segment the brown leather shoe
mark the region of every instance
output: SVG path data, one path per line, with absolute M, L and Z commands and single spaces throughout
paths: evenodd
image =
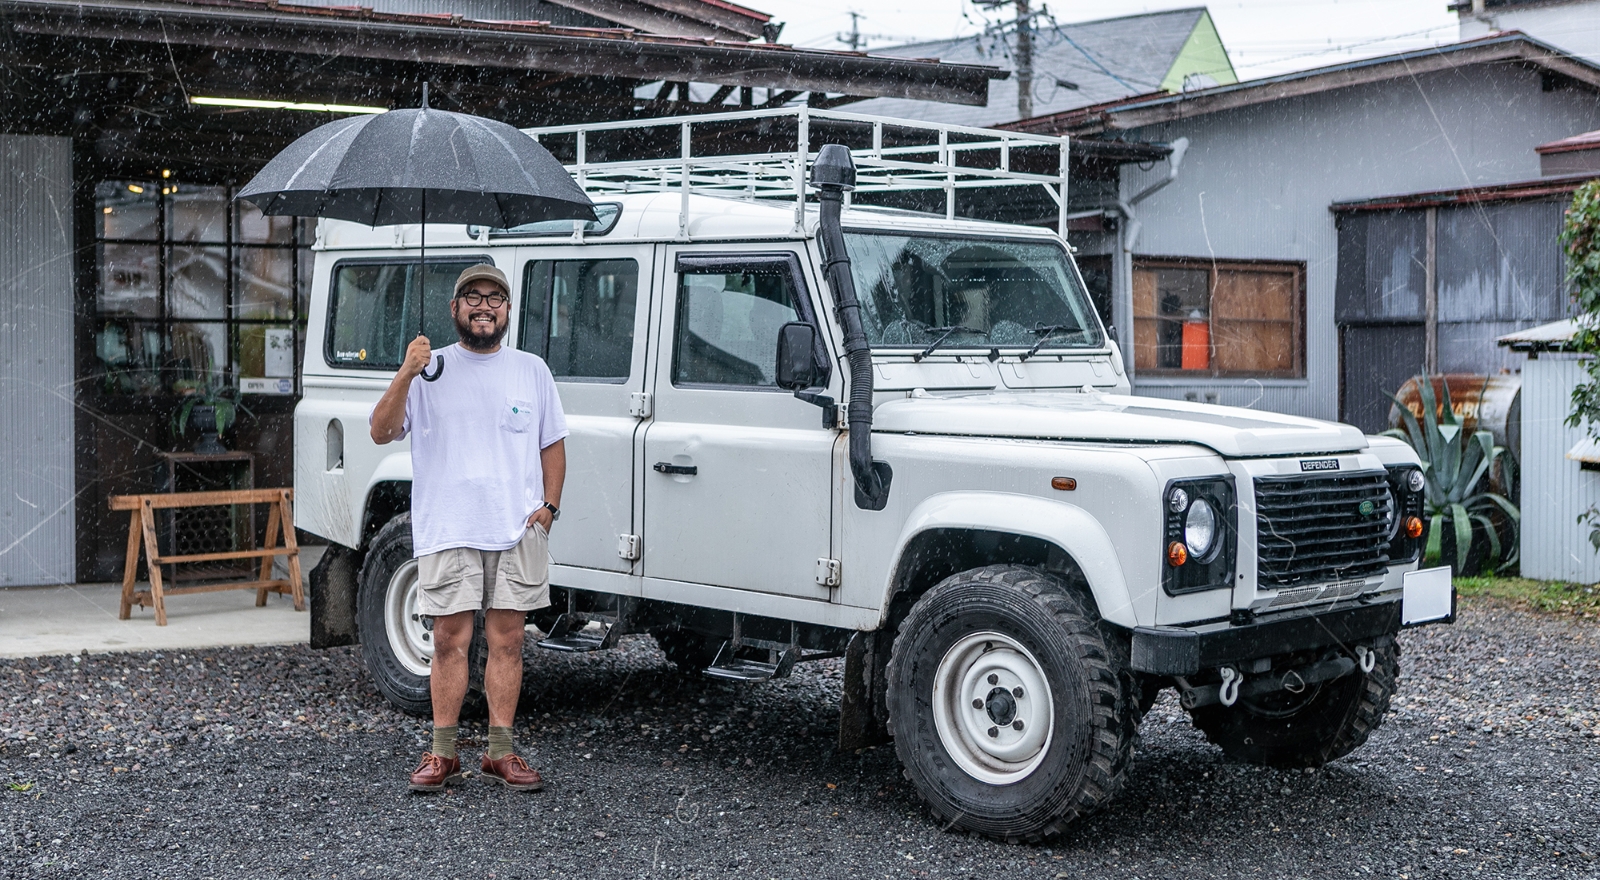
M 532 768 L 520 757 L 513 754 L 493 762 L 485 753 L 481 763 L 481 772 L 483 776 L 496 780 L 508 788 L 519 791 L 537 791 L 542 789 L 544 783 L 538 771 Z
M 455 757 L 447 758 L 428 752 L 423 755 L 420 766 L 410 775 L 409 786 L 411 791 L 437 791 L 443 789 L 448 784 L 458 783 L 463 779 L 459 759 Z

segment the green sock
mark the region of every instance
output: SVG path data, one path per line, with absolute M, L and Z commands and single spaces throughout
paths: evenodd
M 456 746 L 458 726 L 434 726 L 431 753 L 447 759 L 457 757 Z
M 512 727 L 490 726 L 488 730 L 488 756 L 491 761 L 497 761 L 513 753 Z

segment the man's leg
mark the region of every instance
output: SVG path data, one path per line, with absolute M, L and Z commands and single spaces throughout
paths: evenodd
M 514 753 L 511 734 L 522 679 L 522 653 L 525 636 L 526 611 L 490 608 L 485 614 L 485 628 L 489 652 L 485 673 L 485 688 L 489 706 L 489 743 L 480 768 L 484 774 L 516 790 L 537 790 L 543 786 L 541 776 Z
M 435 618 L 432 634 L 435 649 L 430 668 L 430 689 L 435 727 L 454 727 L 458 725 L 460 711 L 468 688 L 468 653 L 472 636 L 474 611 L 467 611 Z
M 489 709 L 489 722 L 491 727 L 512 727 L 520 691 L 523 668 L 523 653 L 527 612 L 507 609 L 489 609 L 485 614 L 485 631 L 489 653 L 485 673 L 485 688 Z M 437 716 L 437 696 L 435 696 L 435 711 Z
M 433 742 L 422 763 L 413 773 L 410 780 L 411 789 L 417 791 L 435 791 L 461 778 L 460 767 L 455 746 L 460 711 L 468 685 L 468 653 L 473 631 L 473 611 L 467 611 L 444 616 L 434 616 L 432 633 L 435 650 L 430 669 L 430 691 L 434 714 Z

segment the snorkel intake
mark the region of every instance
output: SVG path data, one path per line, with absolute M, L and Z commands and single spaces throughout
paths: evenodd
M 855 487 L 855 503 L 862 509 L 881 511 L 887 504 L 893 471 L 887 462 L 873 460 L 871 444 L 873 384 L 871 350 L 864 333 L 858 301 L 841 225 L 843 194 L 855 187 L 856 171 L 849 149 L 836 143 L 822 146 L 812 168 L 811 183 L 818 190 L 820 221 L 818 235 L 824 258 L 824 277 L 834 296 L 837 316 L 844 329 L 844 349 L 850 372 L 849 398 L 846 419 L 849 435 L 849 461 Z

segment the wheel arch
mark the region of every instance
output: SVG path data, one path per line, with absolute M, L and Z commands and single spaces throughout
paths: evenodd
M 397 515 L 411 509 L 412 465 L 409 451 L 390 454 L 379 463 L 368 480 L 361 517 L 360 547 L 364 549 L 381 528 Z
M 1038 566 L 1062 577 L 1068 586 L 1081 591 L 1103 621 L 1129 628 L 1138 625 L 1138 616 L 1113 543 L 1095 516 L 1075 505 L 1026 495 L 991 492 L 949 492 L 926 498 L 912 512 L 901 531 L 884 594 L 882 625 L 892 625 L 920 596 L 950 574 L 991 564 L 1012 563 Z

